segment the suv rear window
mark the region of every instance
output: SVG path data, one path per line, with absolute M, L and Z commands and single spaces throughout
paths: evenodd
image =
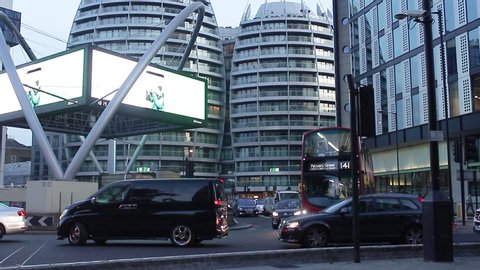
M 214 182 L 215 196 L 215 198 L 216 200 L 225 201 L 223 202 L 227 201 L 224 190 L 223 185 L 222 183 L 218 182 Z
M 405 209 L 412 210 L 417 210 L 421 208 L 420 203 L 417 201 L 406 199 L 400 199 L 401 202 Z

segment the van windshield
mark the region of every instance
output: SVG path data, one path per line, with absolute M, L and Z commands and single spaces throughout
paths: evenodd
M 299 193 L 291 192 L 286 192 L 284 193 L 280 193 L 280 196 L 279 196 L 281 200 L 290 199 L 300 199 Z

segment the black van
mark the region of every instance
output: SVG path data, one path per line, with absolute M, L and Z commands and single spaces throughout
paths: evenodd
M 216 179 L 190 179 L 180 178 L 167 180 L 127 180 L 115 182 L 105 186 L 85 200 L 68 206 L 61 214 L 57 228 L 57 239 L 62 240 L 66 238 L 72 245 L 83 245 L 91 238 L 96 244 L 103 244 L 110 239 L 148 239 L 157 238 L 169 239 L 176 246 L 187 246 L 215 238 L 222 238 L 228 236 L 227 205 L 222 182 Z

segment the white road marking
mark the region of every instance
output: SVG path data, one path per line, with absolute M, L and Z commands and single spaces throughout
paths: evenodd
M 9 255 L 1 261 L 0 260 L 0 264 L 1 264 L 7 260 L 9 258 L 24 248 L 25 247 L 22 247 L 18 249 Z
M 48 242 L 49 241 L 45 241 L 45 243 L 41 246 L 33 253 L 20 265 L 23 266 L 24 266 L 25 263 L 33 257 L 36 253 L 40 251 L 40 249 L 44 247 Z

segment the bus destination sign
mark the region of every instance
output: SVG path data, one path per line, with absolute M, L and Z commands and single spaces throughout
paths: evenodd
M 322 162 L 310 163 L 309 170 L 310 171 L 314 171 L 331 170 L 337 170 L 337 162 L 335 161 L 324 161 Z

